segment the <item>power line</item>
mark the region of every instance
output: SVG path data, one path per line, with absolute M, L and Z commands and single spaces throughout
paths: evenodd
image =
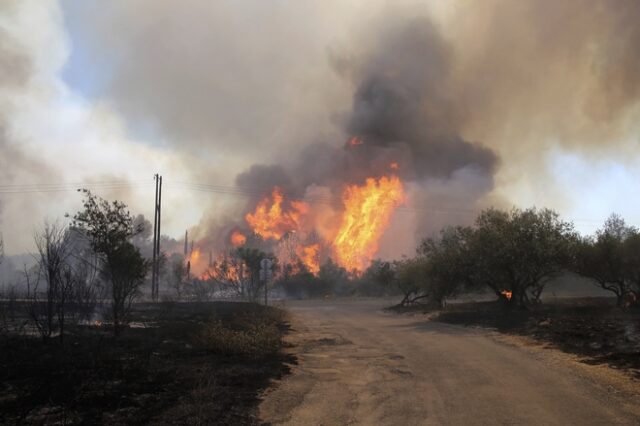
M 76 191 L 82 188 L 101 190 L 111 190 L 131 188 L 144 187 L 152 185 L 154 182 L 138 180 L 136 181 L 121 181 L 99 182 L 70 182 L 50 184 L 51 183 L 25 184 L 0 185 L 0 194 L 22 194 L 41 193 L 64 192 L 69 192 Z
M 135 188 L 145 188 L 154 185 L 154 181 L 147 179 L 139 179 L 124 181 L 79 182 L 43 183 L 0 185 L 0 195 L 43 193 L 66 192 L 76 191 L 81 188 L 100 190 L 113 190 Z M 165 182 L 165 189 L 176 189 L 215 194 L 229 195 L 255 199 L 262 199 L 272 191 L 273 187 L 264 187 L 228 186 L 194 182 L 179 181 Z M 396 212 L 405 213 L 426 213 L 440 215 L 476 215 L 478 210 L 457 208 L 438 208 L 427 206 L 400 206 L 395 209 Z M 320 204 L 338 207 L 342 207 L 342 201 L 339 197 L 315 196 L 301 198 L 288 198 L 289 201 L 303 202 L 314 205 Z M 572 219 L 575 224 L 586 227 L 597 227 L 602 225 L 601 221 L 581 218 Z

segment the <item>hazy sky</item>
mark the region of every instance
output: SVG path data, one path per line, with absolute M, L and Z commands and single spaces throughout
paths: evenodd
M 205 191 L 193 184 L 233 187 L 237 176 L 255 164 L 283 165 L 296 181 L 303 173 L 305 185 L 316 183 L 306 169 L 314 146 L 343 146 L 351 131 L 370 135 L 381 148 L 402 144 L 421 159 L 415 169 L 414 199 L 423 221 L 439 225 L 458 221 L 456 214 L 488 205 L 555 208 L 584 232 L 593 232 L 613 210 L 640 226 L 640 108 L 640 1 L 574 0 L 411 1 L 185 0 L 179 2 L 156 0 L 3 0 L 0 4 L 0 227 L 8 254 L 31 250 L 33 230 L 44 218 L 55 219 L 79 209 L 80 199 L 74 188 L 90 184 L 100 196 L 125 200 L 133 212 L 153 216 L 153 173 L 164 175 L 163 232 L 177 238 L 194 225 L 223 220 L 247 199 L 225 190 Z

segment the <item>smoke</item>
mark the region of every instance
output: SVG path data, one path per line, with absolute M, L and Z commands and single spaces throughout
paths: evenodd
M 409 151 L 410 167 L 418 177 L 450 177 L 453 172 L 464 167 L 472 166 L 490 175 L 496 168 L 497 158 L 495 153 L 484 147 L 470 143 L 460 136 L 460 121 L 456 115 L 450 89 L 451 63 L 451 49 L 440 36 L 429 19 L 424 18 L 400 19 L 393 23 L 385 22 L 380 34 L 372 35 L 373 45 L 361 64 L 357 64 L 352 72 L 356 87 L 353 103 L 353 109 L 346 126 L 348 133 L 360 136 L 366 143 L 388 148 L 405 149 Z
M 96 174 L 128 177 L 124 167 L 150 175 L 164 168 L 168 199 L 180 212 L 167 210 L 163 217 L 172 231 L 197 221 L 203 206 L 208 207 L 194 235 L 214 241 L 242 224 L 242 215 L 255 204 L 257 193 L 276 184 L 292 197 L 332 199 L 338 203 L 343 184 L 388 172 L 391 161 L 409 188 L 410 202 L 392 225 L 391 251 L 409 254 L 415 238 L 450 223 L 469 223 L 478 209 L 488 205 L 517 203 L 523 193 L 531 194 L 535 204 L 566 207 L 567 203 L 553 187 L 556 179 L 547 156 L 557 150 L 593 160 L 607 157 L 629 166 L 637 154 L 640 77 L 640 5 L 637 1 L 577 0 L 489 0 L 481 2 L 392 2 L 370 0 L 349 2 L 261 1 L 229 2 L 140 0 L 101 2 L 90 0 L 40 6 L 35 2 L 3 1 L 0 12 L 0 140 L 0 178 L 10 182 L 74 175 L 86 176 L 97 167 L 90 153 L 108 149 L 111 161 Z M 60 91 L 59 74 L 70 50 L 82 58 L 82 73 L 89 81 L 91 95 L 74 125 L 40 125 L 58 104 L 42 101 L 43 94 Z M 237 194 L 216 193 L 205 201 L 202 192 L 192 197 L 172 193 L 168 184 L 177 177 L 221 186 L 237 185 Z M 1 217 L 18 217 L 31 204 L 11 201 L 13 207 Z M 53 146 L 84 154 L 52 161 Z M 53 143 L 37 145 L 33 139 L 49 133 L 52 127 L 58 129 Z M 98 140 L 95 145 L 79 142 L 63 144 L 70 132 L 76 141 Z M 346 141 L 355 136 L 364 143 L 350 147 Z M 66 124 L 67 114 L 51 119 Z
M 21 12 L 21 5 L 19 1 L 7 1 L 0 4 L 0 66 L 0 182 L 4 185 L 29 179 L 35 177 L 55 180 L 56 174 L 47 163 L 34 156 L 29 147 L 29 140 L 22 135 L 15 124 L 17 114 L 25 101 L 26 94 L 37 89 L 38 62 L 31 47 L 32 39 L 21 32 L 19 23 L 24 16 Z M 0 228 L 7 243 L 7 251 L 11 251 L 11 245 L 20 231 L 15 222 L 7 222 L 4 218 L 8 216 L 15 221 L 15 213 L 38 210 L 38 199 L 21 200 L 19 204 L 6 199 L 9 194 L 0 199 Z M 37 21 L 36 15 L 33 20 Z
M 640 88 L 640 54 L 637 48 L 640 38 L 640 29 L 635 23 L 640 17 L 640 4 L 634 1 L 574 0 L 555 2 L 549 0 L 516 2 L 493 0 L 465 10 L 454 18 L 455 28 L 448 37 L 456 47 L 455 95 L 460 100 L 458 109 L 468 122 L 467 131 L 485 140 L 515 161 L 551 145 L 559 145 L 567 149 L 611 155 L 626 144 L 625 140 L 638 126 L 633 124 L 638 113 L 638 92 Z
M 109 199 L 118 199 L 128 204 L 132 210 L 152 217 L 153 186 L 152 175 L 160 169 L 176 180 L 188 180 L 188 165 L 205 161 L 181 151 L 169 152 L 162 147 L 146 145 L 132 135 L 120 113 L 103 102 L 85 99 L 72 90 L 61 77 L 72 48 L 65 26 L 65 15 L 57 1 L 10 0 L 0 2 L 0 231 L 4 237 L 7 256 L 33 250 L 33 233 L 44 219 L 55 220 L 81 208 L 81 199 L 75 189 L 87 185 L 99 195 Z M 203 206 L 187 194 L 175 192 L 166 193 L 165 201 L 177 205 Z M 184 211 L 165 214 L 165 229 L 185 229 Z M 107 185 L 103 182 L 118 182 Z M 187 217 L 192 222 L 198 219 Z
M 275 185 L 282 186 L 291 197 L 303 197 L 307 188 L 318 186 L 327 188 L 337 202 L 345 185 L 362 182 L 368 177 L 391 173 L 398 174 L 411 184 L 412 206 L 439 206 L 454 214 L 434 216 L 434 208 L 407 212 L 392 225 L 393 237 L 383 243 L 385 255 L 411 254 L 416 244 L 416 232 L 423 235 L 452 222 L 467 222 L 477 208 L 476 203 L 493 189 L 493 176 L 498 166 L 498 156 L 494 151 L 482 145 L 465 140 L 461 135 L 464 122 L 456 113 L 455 102 L 450 90 L 452 70 L 451 48 L 439 34 L 427 16 L 416 18 L 387 18 L 374 25 L 377 31 L 367 35 L 367 46 L 356 54 L 331 52 L 329 59 L 335 72 L 352 86 L 351 111 L 343 112 L 337 121 L 342 137 L 333 143 L 310 143 L 295 157 L 270 166 L 254 165 L 235 180 L 238 185 L 253 188 L 269 188 Z M 407 221 L 406 213 L 413 213 L 411 218 Z

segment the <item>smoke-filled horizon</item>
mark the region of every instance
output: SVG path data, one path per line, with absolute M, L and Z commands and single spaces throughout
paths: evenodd
M 201 0 L 170 1 L 11 1 L 0 7 L 0 186 L 55 182 L 129 182 L 98 187 L 101 196 L 123 199 L 134 212 L 152 216 L 153 197 L 151 175 L 159 171 L 168 183 L 163 198 L 163 230 L 178 239 L 187 228 L 207 248 L 225 245 L 233 229 L 248 228 L 244 216 L 255 209 L 258 198 L 218 192 L 186 191 L 179 181 L 268 191 L 277 185 L 289 199 L 332 201 L 336 206 L 313 208 L 316 216 L 339 208 L 346 185 L 363 185 L 367 177 L 399 176 L 407 196 L 404 209 L 395 213 L 379 244 L 379 257 L 411 255 L 418 239 L 448 224 L 468 224 L 479 209 L 489 206 L 552 207 L 576 222 L 578 228 L 590 233 L 612 210 L 620 213 L 632 223 L 640 223 L 640 203 L 635 183 L 640 174 L 637 162 L 639 126 L 640 45 L 640 6 L 636 1 L 549 1 L 423 2 L 209 2 Z M 0 194 L 0 228 L 9 254 L 29 250 L 32 231 L 44 217 L 58 217 L 79 207 L 80 199 L 72 192 Z

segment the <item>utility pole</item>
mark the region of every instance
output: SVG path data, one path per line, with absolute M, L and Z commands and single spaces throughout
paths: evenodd
M 154 174 L 155 186 L 154 211 L 154 222 L 153 237 L 152 270 L 152 280 L 151 284 L 152 288 L 152 300 L 156 301 L 155 300 L 155 291 L 156 273 L 156 269 L 155 267 L 157 259 L 156 258 L 157 237 L 158 219 L 158 199 L 159 185 L 158 174 Z
M 162 181 L 162 176 L 155 174 L 154 176 L 156 187 L 154 209 L 154 224 L 153 247 L 152 274 L 152 299 L 156 302 L 158 301 L 159 287 L 159 268 L 160 246 L 161 220 L 161 203 Z
M 158 211 L 158 224 L 157 228 L 156 249 L 156 262 L 155 266 L 156 270 L 155 277 L 156 275 L 155 286 L 156 286 L 155 293 L 155 298 L 157 303 L 159 296 L 159 270 L 160 248 L 161 224 L 161 214 L 162 182 L 162 176 L 159 176 L 159 184 L 158 203 L 157 207 Z
M 188 230 L 185 230 L 184 251 L 184 257 L 186 258 L 188 254 Z

